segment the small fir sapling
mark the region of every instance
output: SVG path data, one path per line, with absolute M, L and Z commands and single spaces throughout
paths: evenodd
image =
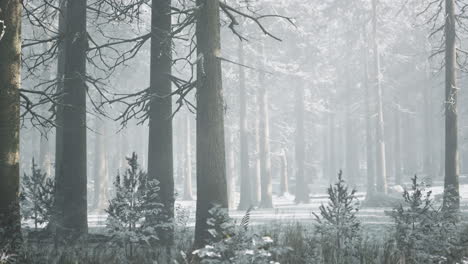
M 162 205 L 157 202 L 157 193 L 159 190 L 158 182 L 154 180 L 152 181 L 148 180 L 146 172 L 142 171 L 138 163 L 137 155 L 134 152 L 131 157 L 127 159 L 128 163 L 128 167 L 122 176 L 118 175 L 114 183 L 115 193 L 115 197 L 109 201 L 109 205 L 106 211 L 108 213 L 107 224 L 108 232 L 110 233 L 112 241 L 120 247 L 125 249 L 126 257 L 133 257 L 135 253 L 136 245 L 143 246 L 150 246 L 151 243 L 158 240 L 158 236 L 156 232 L 157 223 L 153 221 L 144 221 L 148 218 L 155 219 L 161 212 Z
M 450 210 L 444 210 L 442 206 L 436 205 L 434 199 L 431 198 L 432 192 L 426 190 L 426 186 L 423 182 L 419 183 L 416 175 L 412 179 L 412 185 L 410 190 L 405 190 L 403 194 L 404 202 L 393 209 L 390 215 L 393 219 L 395 223 L 395 238 L 400 254 L 400 260 L 404 263 L 451 263 L 451 260 L 459 259 L 463 249 L 467 244 L 462 241 L 458 227 L 458 213 Z
M 209 211 L 211 216 L 207 222 L 211 227 L 210 233 L 213 237 L 213 241 L 217 241 L 210 244 L 201 249 L 196 250 L 191 253 L 203 264 L 242 263 L 256 263 L 260 264 L 275 263 L 274 259 L 291 249 L 275 246 L 272 238 L 268 236 L 260 236 L 249 231 L 250 216 L 252 208 L 248 209 L 246 213 L 239 224 L 233 221 L 228 215 L 226 209 L 216 206 Z M 185 263 L 189 263 L 189 260 L 185 257 Z
M 34 227 L 36 231 L 39 225 L 45 224 L 49 222 L 51 217 L 54 204 L 54 195 L 55 187 L 54 180 L 45 173 L 42 172 L 35 162 L 34 157 L 32 160 L 31 174 L 24 173 L 21 186 L 22 191 L 21 198 L 21 207 L 22 217 L 25 219 L 30 219 L 34 221 Z
M 357 219 L 358 207 L 358 202 L 355 189 L 350 191 L 342 177 L 341 170 L 338 175 L 338 182 L 331 186 L 327 189 L 328 197 L 328 204 L 319 206 L 320 216 L 314 213 L 317 222 L 316 229 L 321 237 L 322 253 L 325 263 L 354 263 L 356 260 L 355 254 L 361 240 L 361 222 Z

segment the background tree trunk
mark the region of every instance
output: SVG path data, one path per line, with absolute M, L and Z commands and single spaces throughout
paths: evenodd
M 295 203 L 308 203 L 309 201 L 308 185 L 305 179 L 305 140 L 304 117 L 305 113 L 304 104 L 304 91 L 303 87 L 296 86 L 295 91 L 296 103 L 295 101 L 296 123 L 296 132 L 295 145 L 297 170 L 296 173 L 296 180 Z
M 240 210 L 245 210 L 254 205 L 252 198 L 253 194 L 252 181 L 250 177 L 249 158 L 248 140 L 247 107 L 247 94 L 245 82 L 245 73 L 244 66 L 244 55 L 243 42 L 239 41 L 238 49 L 239 67 L 239 86 L 240 120 L 240 160 L 240 200 L 238 208 Z
M 445 57 L 445 69 L 446 73 L 445 88 L 445 172 L 444 195 L 444 208 L 458 209 L 460 204 L 459 191 L 459 163 L 458 140 L 458 127 L 457 104 L 458 90 L 456 80 L 456 28 L 455 5 L 454 0 L 446 0 L 445 3 L 446 12 L 445 31 L 446 50 Z
M 286 150 L 284 149 L 283 148 L 281 155 L 279 156 L 280 162 L 280 195 L 284 195 L 289 193 L 289 187 L 288 170 L 288 166 Z
M 60 172 L 62 162 L 63 150 L 63 100 L 64 84 L 65 58 L 65 50 L 66 24 L 67 0 L 60 0 L 59 4 L 60 12 L 58 16 L 58 29 L 61 39 L 58 44 L 57 58 L 56 87 L 56 94 L 61 95 L 57 99 L 57 105 L 55 105 L 56 116 L 55 123 L 55 155 L 54 164 L 55 178 L 54 209 L 50 223 L 52 227 L 52 231 L 56 234 L 58 225 L 60 224 L 63 213 L 62 209 L 63 207 L 64 198 L 63 185 L 64 181 L 61 179 L 62 175 Z
M 65 59 L 63 109 L 63 123 L 62 141 L 58 144 L 62 144 L 62 157 L 59 166 L 59 176 L 57 180 L 57 187 L 63 195 L 63 201 L 59 204 L 61 213 L 60 227 L 65 233 L 78 235 L 87 233 L 88 229 L 87 222 L 87 178 L 86 105 L 86 53 L 87 45 L 86 14 L 87 0 L 74 0 L 67 3 L 65 47 Z
M 192 183 L 192 154 L 191 133 L 191 127 L 190 122 L 191 124 L 190 116 L 188 113 L 186 116 L 186 129 L 185 134 L 186 138 L 185 147 L 185 158 L 184 189 L 184 200 L 193 200 Z
M 0 1 L 0 20 L 4 21 L 6 27 L 6 31 L 3 37 L 0 41 L 0 231 L 0 247 L 4 248 L 5 245 L 16 247 L 21 240 L 21 227 L 19 207 L 19 144 L 20 122 L 20 97 L 19 92 L 21 80 L 21 23 L 22 3 L 19 1 Z
M 272 191 L 272 185 L 271 166 L 269 136 L 270 138 L 269 125 L 269 114 L 268 93 L 266 88 L 265 79 L 265 74 L 263 71 L 259 73 L 259 86 L 258 91 L 259 97 L 258 108 L 259 106 L 260 123 L 259 130 L 260 148 L 259 159 L 260 157 L 261 177 L 261 197 L 260 206 L 263 208 L 273 208 Z M 259 65 L 259 69 L 264 69 L 264 66 L 263 59 L 264 61 L 263 42 L 260 47 L 261 51 L 261 56 Z
M 149 122 L 148 170 L 148 179 L 159 181 L 159 188 L 158 199 L 163 206 L 163 212 L 159 221 L 172 226 L 161 228 L 159 231 L 160 240 L 168 245 L 172 245 L 174 237 L 172 224 L 174 216 L 174 183 L 173 160 L 172 123 L 172 113 L 171 82 L 168 75 L 171 74 L 172 59 L 171 40 L 171 0 L 152 0 L 152 28 L 150 69 L 150 85 L 151 93 L 154 95 L 150 103 Z
M 196 27 L 197 52 L 200 59 L 197 66 L 197 186 L 197 204 L 194 248 L 201 248 L 212 240 L 209 229 L 213 228 L 206 223 L 210 215 L 210 210 L 216 206 L 226 209 L 228 208 L 224 135 L 224 108 L 222 88 L 222 76 L 221 63 L 218 57 L 221 53 L 220 36 L 220 23 L 219 4 L 218 0 L 197 0 L 196 4 L 200 7 Z
M 375 155 L 374 150 L 374 146 L 372 138 L 372 124 L 371 101 L 372 101 L 369 84 L 369 72 L 368 48 L 366 44 L 364 51 L 364 78 L 365 100 L 365 111 L 366 133 L 366 148 L 367 180 L 367 193 L 371 194 L 375 192 L 375 168 L 374 157 Z M 364 37 L 367 44 L 367 34 L 365 30 Z
M 395 125 L 394 123 L 395 135 L 395 156 L 394 160 L 395 162 L 395 184 L 397 185 L 401 185 L 402 183 L 402 177 L 403 173 L 401 159 L 401 126 L 400 109 L 396 109 L 394 114 L 395 118 Z M 398 104 L 398 97 L 397 100 L 397 106 Z
M 253 123 L 254 129 L 254 135 L 253 139 L 255 143 L 255 148 L 252 152 L 254 153 L 253 158 L 253 162 L 254 166 L 253 170 L 254 174 L 252 186 L 253 190 L 252 192 L 253 200 L 252 200 L 255 205 L 259 205 L 261 198 L 261 192 L 262 194 L 261 185 L 261 173 L 260 150 L 260 114 L 259 109 L 257 106 L 259 101 L 258 92 L 254 97 L 255 119 Z
M 377 118 L 376 141 L 377 145 L 376 162 L 377 191 L 383 193 L 387 193 L 387 184 L 386 165 L 385 146 L 384 127 L 383 106 L 382 89 L 380 79 L 380 65 L 379 50 L 377 40 L 377 0 L 372 0 L 372 24 L 373 28 L 372 41 L 374 56 L 373 62 L 374 74 L 374 82 L 375 88 L 377 92 Z
M 97 117 L 95 120 L 95 146 L 94 177 L 94 191 L 93 208 L 100 212 L 107 208 L 108 195 L 107 191 L 108 177 L 108 164 L 106 146 L 106 140 L 107 136 L 105 124 L 103 120 Z

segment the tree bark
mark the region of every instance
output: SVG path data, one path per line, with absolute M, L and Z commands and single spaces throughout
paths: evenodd
M 106 146 L 106 140 L 107 136 L 105 124 L 102 123 L 105 122 L 96 116 L 95 123 L 95 149 L 94 172 L 94 191 L 93 208 L 102 213 L 107 206 L 106 205 L 108 198 L 107 188 L 108 182 L 108 164 Z
M 227 129 L 227 133 L 228 131 L 226 147 L 227 151 L 227 170 L 226 174 L 227 178 L 226 179 L 227 183 L 228 195 L 228 200 L 229 208 L 234 208 L 234 200 L 235 188 L 234 190 L 235 184 L 234 186 L 235 180 L 235 161 L 234 140 L 234 134 L 228 126 Z
M 192 185 L 192 153 L 191 134 L 190 115 L 186 115 L 186 129 L 185 156 L 185 160 L 184 187 L 184 200 L 193 200 Z
M 153 96 L 150 103 L 149 122 L 148 170 L 148 179 L 159 181 L 159 187 L 158 200 L 163 206 L 163 211 L 159 220 L 163 223 L 170 226 L 159 229 L 160 240 L 165 242 L 168 245 L 172 245 L 174 237 L 173 223 L 174 219 L 174 183 L 173 160 L 172 123 L 171 83 L 169 76 L 171 73 L 172 59 L 171 40 L 171 0 L 152 0 L 152 16 L 150 72 L 150 89 Z
M 295 203 L 308 203 L 309 201 L 308 185 L 305 179 L 305 142 L 304 113 L 304 91 L 303 87 L 297 86 L 295 89 L 296 104 L 295 102 L 296 122 L 295 149 L 297 169 L 296 174 L 296 180 Z
M 245 82 L 245 77 L 244 62 L 244 55 L 243 42 L 239 41 L 238 51 L 239 65 L 239 87 L 240 117 L 239 116 L 240 124 L 239 123 L 240 131 L 240 200 L 238 208 L 240 210 L 246 210 L 250 207 L 254 205 L 252 197 L 253 195 L 252 180 L 250 177 L 248 140 L 247 107 L 247 94 Z
M 63 98 L 62 141 L 58 144 L 62 144 L 62 157 L 59 166 L 59 176 L 57 180 L 57 187 L 63 195 L 59 210 L 61 215 L 60 222 L 60 228 L 65 234 L 76 235 L 81 235 L 87 233 L 88 229 L 87 220 L 87 183 L 86 110 L 86 52 L 87 48 L 86 15 L 87 0 L 74 0 L 67 3 L 66 28 L 66 33 L 64 45 L 64 93 Z
M 289 192 L 289 187 L 288 170 L 288 166 L 286 150 L 284 148 L 279 158 L 280 160 L 280 194 L 283 195 L 288 194 Z
M 337 159 L 336 155 L 335 132 L 336 128 L 335 119 L 335 114 L 336 113 L 332 112 L 328 114 L 329 118 L 329 127 L 328 125 L 329 131 L 329 165 L 329 169 L 330 175 L 328 175 L 329 183 L 331 184 L 335 182 L 337 178 L 338 170 L 336 166 L 336 159 Z
M 258 92 L 254 97 L 255 119 L 253 123 L 254 129 L 254 135 L 253 139 L 255 143 L 255 149 L 253 150 L 254 156 L 253 154 L 254 171 L 252 187 L 253 188 L 252 193 L 252 200 L 255 205 L 259 205 L 261 198 L 261 192 L 262 194 L 261 185 L 261 173 L 260 150 L 260 114 L 259 109 L 257 106 L 259 101 Z
M 57 59 L 56 86 L 56 93 L 58 96 L 57 101 L 57 105 L 55 105 L 56 116 L 55 123 L 55 158 L 54 162 L 55 176 L 54 180 L 55 184 L 54 203 L 54 209 L 52 214 L 50 223 L 52 227 L 52 231 L 56 236 L 63 214 L 64 192 L 62 184 L 63 180 L 61 179 L 62 175 L 60 172 L 62 164 L 63 150 L 63 102 L 64 84 L 65 62 L 65 48 L 66 26 L 67 0 L 60 0 L 59 5 L 60 11 L 58 17 L 58 31 L 60 39 L 58 43 Z
M 385 144 L 384 128 L 383 105 L 382 90 L 380 78 L 380 66 L 379 49 L 377 41 L 377 0 L 372 0 L 372 23 L 373 29 L 372 42 L 374 54 L 373 55 L 374 81 L 374 85 L 377 92 L 377 118 L 376 141 L 377 145 L 376 162 L 377 191 L 383 193 L 387 193 L 387 182 L 386 167 Z
M 44 134 L 46 133 L 42 131 L 40 133 L 39 160 L 39 167 L 43 173 L 45 173 L 49 176 L 51 176 L 51 170 L 50 153 L 50 149 L 48 137 Z
M 260 207 L 265 208 L 273 208 L 272 189 L 271 162 L 270 153 L 269 134 L 270 136 L 269 127 L 269 113 L 268 94 L 267 89 L 265 83 L 265 74 L 263 71 L 259 73 L 259 86 L 258 90 L 259 100 L 258 105 L 259 109 L 260 121 L 259 133 L 260 145 L 260 153 L 259 153 L 261 172 L 261 196 Z M 259 65 L 261 70 L 265 67 L 263 61 L 264 59 L 263 44 L 261 44 L 260 51 L 261 56 Z
M 368 51 L 367 46 L 364 50 L 364 77 L 365 99 L 365 111 L 366 133 L 366 148 L 367 178 L 367 193 L 371 194 L 375 192 L 375 176 L 374 149 L 372 141 L 372 124 L 371 101 L 372 101 L 369 84 L 369 67 Z M 367 44 L 367 33 L 364 27 L 364 35 Z
M 403 175 L 401 159 L 401 131 L 400 110 L 396 109 L 394 114 L 395 116 L 395 122 L 394 126 L 395 132 L 395 159 L 394 157 L 395 168 L 394 173 L 395 171 L 395 184 L 397 185 L 401 185 L 402 183 L 402 175 Z M 397 103 L 398 105 L 398 100 Z
M 21 83 L 21 21 L 22 5 L 20 1 L 0 1 L 0 20 L 4 20 L 5 32 L 3 37 L 0 41 L 0 231 L 0 247 L 5 248 L 6 244 L 14 249 L 18 246 L 21 240 L 21 227 L 19 207 L 19 144 L 20 122 L 20 98 L 19 91 Z
M 226 175 L 226 168 L 224 134 L 224 110 L 221 63 L 219 57 L 221 53 L 219 0 L 197 0 L 196 2 L 199 7 L 196 28 L 197 51 L 199 60 L 197 66 L 197 190 L 197 204 L 194 248 L 202 248 L 213 239 L 209 231 L 212 227 L 208 225 L 207 221 L 210 216 L 210 210 L 217 206 L 227 211 L 228 205 Z
M 456 79 L 457 78 L 456 69 L 456 31 L 455 0 L 445 0 L 445 6 L 446 10 L 445 33 L 446 48 L 445 53 L 445 71 L 446 75 L 445 86 L 445 170 L 444 193 L 444 208 L 451 209 L 459 209 L 460 204 L 459 191 L 459 162 L 458 139 L 458 128 L 457 99 L 458 95 Z

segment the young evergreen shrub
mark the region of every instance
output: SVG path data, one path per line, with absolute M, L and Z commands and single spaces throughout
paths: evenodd
M 22 191 L 21 200 L 21 211 L 23 219 L 33 220 L 35 229 L 36 231 L 39 225 L 45 224 L 49 222 L 51 217 L 54 203 L 54 195 L 55 187 L 54 180 L 45 173 L 42 172 L 35 162 L 34 157 L 32 160 L 31 173 L 29 175 L 25 173 L 22 179 L 21 186 Z
M 425 191 L 425 184 L 418 182 L 417 176 L 413 176 L 411 190 L 405 190 L 403 194 L 404 202 L 392 210 L 391 215 L 395 223 L 395 238 L 400 254 L 400 261 L 407 264 L 418 263 L 454 263 L 460 259 L 463 248 L 466 244 L 461 241 L 461 235 L 458 231 L 458 212 L 448 210 L 444 210 L 442 206 L 437 206 L 431 197 L 432 191 Z
M 341 170 L 338 175 L 338 182 L 330 186 L 327 191 L 329 198 L 328 204 L 319 206 L 320 216 L 314 213 L 317 221 L 316 229 L 321 238 L 321 252 L 323 262 L 329 264 L 335 264 L 354 263 L 358 262 L 356 249 L 358 248 L 361 238 L 361 226 L 360 222 L 357 218 L 358 206 L 358 202 L 355 189 L 349 191 L 348 187 L 342 177 Z
M 212 227 L 209 231 L 212 236 L 214 241 L 219 241 L 208 245 L 204 248 L 193 251 L 192 254 L 203 264 L 217 264 L 232 263 L 245 264 L 249 263 L 264 264 L 277 263 L 273 260 L 289 249 L 282 248 L 275 246 L 271 237 L 265 236 L 260 236 L 249 231 L 249 225 L 251 208 L 248 210 L 239 224 L 235 223 L 228 215 L 227 210 L 216 206 L 210 212 L 211 217 L 208 220 L 208 224 Z M 190 262 L 186 258 L 186 263 Z
M 157 224 L 153 221 L 144 221 L 149 218 L 153 219 L 157 217 L 161 212 L 162 205 L 157 202 L 157 192 L 159 191 L 158 182 L 148 180 L 146 173 L 140 169 L 137 156 L 134 152 L 131 157 L 127 159 L 129 167 L 122 176 L 118 175 L 114 183 L 115 191 L 115 197 L 109 201 L 109 205 L 106 211 L 108 213 L 107 224 L 108 231 L 111 236 L 111 240 L 120 247 L 124 249 L 125 257 L 133 257 L 137 247 L 150 246 L 151 243 L 159 239 L 156 232 Z

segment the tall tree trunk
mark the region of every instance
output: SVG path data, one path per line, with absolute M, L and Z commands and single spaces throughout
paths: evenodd
M 65 47 L 65 55 L 63 110 L 63 118 L 62 122 L 63 126 L 62 139 L 62 158 L 60 162 L 59 175 L 57 182 L 57 186 L 63 194 L 63 201 L 59 204 L 61 216 L 60 223 L 60 228 L 67 234 L 79 235 L 87 233 L 88 229 L 87 220 L 87 171 L 86 122 L 86 51 L 87 47 L 86 16 L 87 0 L 74 0 L 67 3 Z
M 380 78 L 380 66 L 379 49 L 377 41 L 377 0 L 372 0 L 372 24 L 373 28 L 372 41 L 374 56 L 373 62 L 374 74 L 374 84 L 377 94 L 377 119 L 376 140 L 377 146 L 376 161 L 377 191 L 383 193 L 387 193 L 387 181 L 386 168 L 385 145 L 384 127 L 383 106 L 383 99 L 381 83 Z
M 194 248 L 201 248 L 213 239 L 209 231 L 213 227 L 207 224 L 211 209 L 217 206 L 227 210 L 228 206 L 226 175 L 226 168 L 224 134 L 224 107 L 222 87 L 222 76 L 221 63 L 219 58 L 221 51 L 219 0 L 197 0 L 196 2 L 199 7 L 196 29 L 197 51 L 199 59 L 197 67 L 197 179 L 197 204 Z
M 445 31 L 446 48 L 445 59 L 446 76 L 445 85 L 445 171 L 444 194 L 444 208 L 458 209 L 460 204 L 459 191 L 459 162 L 458 139 L 458 130 L 457 103 L 458 92 L 456 80 L 457 76 L 456 71 L 456 33 L 455 0 L 446 0 L 445 3 L 446 12 Z
M 239 41 L 238 51 L 239 65 L 239 86 L 240 118 L 239 116 L 240 124 L 239 123 L 240 130 L 240 176 L 240 200 L 238 208 L 240 210 L 245 210 L 254 205 L 252 197 L 253 194 L 252 181 L 250 177 L 248 140 L 247 107 L 247 94 L 245 82 L 245 71 L 243 66 L 244 64 L 244 55 L 243 42 Z
M 429 182 L 432 183 L 435 174 L 434 167 L 434 161 L 433 154 L 434 150 L 433 146 L 434 142 L 433 142 L 432 119 L 432 89 L 431 85 L 425 85 L 423 93 L 424 95 L 424 149 L 423 153 L 424 157 L 423 165 L 423 169 Z M 430 65 L 427 61 L 427 79 L 429 82 L 430 72 Z
M 338 172 L 338 168 L 336 167 L 337 159 L 336 155 L 335 132 L 335 126 L 336 128 L 335 119 L 335 114 L 336 113 L 332 112 L 328 114 L 329 116 L 329 164 L 330 168 L 329 169 L 330 175 L 328 175 L 329 183 L 333 183 L 336 181 Z
M 190 115 L 186 114 L 186 132 L 185 137 L 186 135 L 185 148 L 185 166 L 184 177 L 184 200 L 193 200 L 192 185 L 192 153 L 191 134 Z
M 22 5 L 20 1 L 0 1 L 0 20 L 4 20 L 5 32 L 3 37 L 0 41 L 0 231 L 0 247 L 5 248 L 6 245 L 16 248 L 21 240 L 21 228 L 19 206 L 19 144 L 20 122 L 20 97 L 19 93 L 21 78 L 21 21 Z
M 226 177 L 228 192 L 228 200 L 229 208 L 234 208 L 235 188 L 235 174 L 236 176 L 235 169 L 235 160 L 234 139 L 234 132 L 233 134 L 231 130 L 228 126 L 227 130 L 228 132 L 227 139 L 228 141 L 226 145 L 227 153 L 227 170 L 226 174 L 227 178 Z
M 253 139 L 255 143 L 255 150 L 253 151 L 254 155 L 253 156 L 254 166 L 253 185 L 252 183 L 253 188 L 252 193 L 253 200 L 252 200 L 255 205 L 259 205 L 261 198 L 261 192 L 262 194 L 261 185 L 261 173 L 260 150 L 260 115 L 259 108 L 257 107 L 259 100 L 258 93 L 254 96 L 254 100 L 255 114 L 255 118 L 253 126 L 254 126 L 254 137 Z
M 39 167 L 43 173 L 45 173 L 49 176 L 51 176 L 51 170 L 50 153 L 50 149 L 48 137 L 46 136 L 44 131 L 41 131 L 40 134 L 39 158 Z
M 152 16 L 150 72 L 150 89 L 153 96 L 150 103 L 149 122 L 148 170 L 148 179 L 159 181 L 159 187 L 158 200 L 163 206 L 163 211 L 158 221 L 170 226 L 159 229 L 160 241 L 164 241 L 168 245 L 172 245 L 174 237 L 173 223 L 174 213 L 174 183 L 173 160 L 172 123 L 171 83 L 169 76 L 171 73 L 172 59 L 171 40 L 171 0 L 152 0 Z
M 105 124 L 103 122 L 100 118 L 96 117 L 95 122 L 95 149 L 94 172 L 94 191 L 93 208 L 101 212 L 106 208 L 106 203 L 108 199 L 107 188 L 108 180 L 108 164 L 106 146 L 106 140 L 107 136 Z
M 367 193 L 371 195 L 375 192 L 375 176 L 374 149 L 374 145 L 372 141 L 372 124 L 371 101 L 372 101 L 369 84 L 369 69 L 368 48 L 366 44 L 364 51 L 364 78 L 365 100 L 365 112 L 366 134 L 366 148 L 367 180 Z M 367 44 L 367 34 L 364 26 L 364 37 Z
M 270 156 L 269 131 L 269 116 L 268 93 L 266 88 L 265 79 L 265 74 L 263 71 L 259 73 L 259 86 L 258 90 L 259 96 L 259 100 L 258 104 L 260 117 L 260 127 L 259 131 L 260 135 L 260 153 L 259 153 L 261 172 L 261 197 L 260 206 L 263 208 L 273 208 L 272 191 L 271 160 Z M 260 48 L 261 50 L 260 67 L 258 68 L 263 69 L 264 67 L 263 59 L 264 61 L 263 42 Z
M 402 178 L 403 170 L 402 172 L 401 153 L 401 132 L 400 109 L 396 109 L 394 114 L 395 118 L 395 122 L 394 126 L 395 132 L 395 149 L 394 147 L 395 155 L 394 161 L 395 167 L 395 171 L 394 169 L 395 175 L 395 184 L 397 185 L 401 185 L 402 183 Z M 398 95 L 397 97 L 396 101 L 397 99 L 398 101 Z M 398 106 L 398 102 L 397 100 L 397 104 Z
M 351 184 L 355 184 L 357 179 L 355 173 L 354 158 L 358 155 L 356 154 L 354 148 L 354 132 L 355 134 L 353 122 L 351 116 L 352 115 L 351 110 L 351 97 L 352 95 L 351 90 L 351 86 L 348 86 L 346 91 L 345 114 L 345 130 L 344 128 L 345 136 L 345 166 L 346 170 L 345 173 L 349 183 Z
M 305 113 L 304 104 L 304 89 L 300 86 L 296 86 L 295 93 L 296 101 L 295 105 L 296 119 L 296 126 L 295 149 L 297 169 L 296 174 L 296 180 L 295 203 L 309 203 L 309 198 L 308 185 L 305 179 L 305 138 L 304 117 Z
M 280 195 L 284 195 L 289 193 L 289 187 L 288 170 L 288 166 L 286 150 L 284 148 L 279 158 L 280 160 Z
M 58 31 L 60 39 L 58 43 L 58 47 L 56 81 L 56 94 L 58 95 L 57 104 L 55 107 L 56 114 L 55 125 L 55 158 L 54 163 L 55 179 L 54 208 L 50 223 L 52 228 L 52 232 L 57 236 L 57 228 L 60 223 L 63 216 L 64 198 L 64 192 L 62 184 L 64 181 L 61 179 L 62 175 L 60 172 L 62 163 L 63 151 L 63 109 L 64 111 L 63 102 L 64 84 L 65 62 L 65 49 L 66 27 L 67 0 L 60 0 L 59 5 L 60 10 L 58 18 Z

